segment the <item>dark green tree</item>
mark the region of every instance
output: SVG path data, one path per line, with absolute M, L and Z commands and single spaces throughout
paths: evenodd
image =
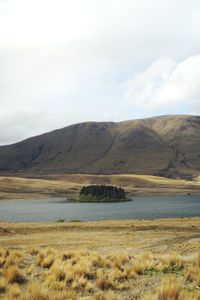
M 82 201 L 116 201 L 125 200 L 126 198 L 124 189 L 120 187 L 101 185 L 91 185 L 87 186 L 83 186 L 80 192 L 79 196 L 79 200 Z

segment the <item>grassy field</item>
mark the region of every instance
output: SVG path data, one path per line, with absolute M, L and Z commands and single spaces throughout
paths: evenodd
M 54 197 L 68 197 L 76 195 L 83 185 L 92 184 L 109 184 L 123 187 L 127 192 L 133 195 L 174 195 L 179 194 L 183 195 L 190 194 L 200 194 L 200 177 L 196 177 L 193 181 L 189 181 L 181 179 L 170 179 L 162 177 L 145 175 L 130 175 L 126 174 L 116 175 L 102 175 L 71 174 L 67 175 L 63 175 L 35 176 L 34 178 L 12 177 L 0 176 L 0 199 L 36 199 Z
M 5 299 L 61 300 L 68 299 L 82 299 L 86 300 L 119 299 L 168 300 L 200 300 L 200 218 L 182 219 L 142 220 L 77 222 L 59 223 L 0 223 L 0 298 Z

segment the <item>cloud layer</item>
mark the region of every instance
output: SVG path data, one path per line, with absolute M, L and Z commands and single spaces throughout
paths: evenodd
M 187 113 L 196 113 L 200 114 L 200 54 L 195 56 L 192 56 L 180 62 L 178 62 L 169 58 L 163 58 L 156 61 L 149 67 L 124 83 L 125 97 L 133 106 L 139 110 L 147 113 L 163 111 L 167 113 L 172 113 L 177 112 L 179 107 L 180 107 L 179 111 L 181 112 L 181 107 L 185 109 Z
M 200 21 L 200 0 L 194 0 L 123 0 L 104 0 L 100 1 L 88 0 L 0 0 L 0 103 L 1 107 L 0 118 L 0 144 L 11 143 L 39 133 L 83 121 L 91 120 L 102 121 L 114 120 L 115 121 L 166 113 L 190 113 L 199 114 L 199 87 Z

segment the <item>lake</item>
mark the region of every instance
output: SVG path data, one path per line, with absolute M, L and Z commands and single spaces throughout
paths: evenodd
M 9 221 L 18 221 L 16 222 L 25 221 L 55 221 L 62 218 L 68 221 L 76 219 L 77 220 L 88 220 L 125 219 L 145 219 L 164 218 L 185 217 L 200 216 L 200 196 L 194 195 L 196 196 L 144 196 L 132 197 L 132 201 L 117 203 L 82 203 L 68 202 L 62 199 L 38 200 L 18 200 L 0 201 L 0 220 Z

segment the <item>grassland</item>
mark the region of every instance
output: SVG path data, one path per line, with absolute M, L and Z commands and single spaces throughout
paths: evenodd
M 142 220 L 77 222 L 59 223 L 0 223 L 0 295 L 1 299 L 39 300 L 82 299 L 86 300 L 121 299 L 164 300 L 200 300 L 200 218 L 184 219 Z
M 37 199 L 53 197 L 68 197 L 73 196 L 78 193 L 83 185 L 94 184 L 108 184 L 123 187 L 129 194 L 136 195 L 174 195 L 179 194 L 183 195 L 190 194 L 200 194 L 200 176 L 191 181 L 189 181 L 182 179 L 170 179 L 162 177 L 146 175 L 133 175 L 129 174 L 113 175 L 95 175 L 77 174 L 59 175 L 54 174 L 54 175 L 37 176 L 30 175 L 30 177 L 23 178 L 23 177 L 0 176 L 0 199 Z
M 200 300 L 200 218 L 182 219 L 107 221 L 55 223 L 16 223 L 0 222 L 0 299 L 39 300 L 64 300 L 68 299 L 99 300 L 131 300 Z M 92 184 L 109 184 L 123 187 L 129 194 L 136 195 L 200 194 L 200 177 L 196 177 L 193 181 L 141 175 L 71 175 L 53 175 L 49 176 L 19 177 L 0 176 L 0 199 L 36 199 L 54 197 L 71 197 L 78 193 L 83 185 Z

